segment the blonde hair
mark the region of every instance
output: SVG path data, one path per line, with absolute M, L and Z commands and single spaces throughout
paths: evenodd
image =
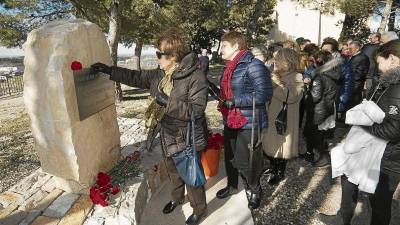
M 282 64 L 285 68 L 285 71 L 297 71 L 299 67 L 300 62 L 300 58 L 298 54 L 295 50 L 286 48 L 284 48 L 279 50 L 274 54 L 274 58 L 275 62 L 282 63 Z

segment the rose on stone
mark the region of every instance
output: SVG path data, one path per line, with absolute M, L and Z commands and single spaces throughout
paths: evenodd
M 119 193 L 120 192 L 120 188 L 118 186 L 114 186 L 111 191 L 112 194 L 115 195 Z
M 108 200 L 109 195 L 105 193 L 101 193 L 101 191 L 96 187 L 92 187 L 90 190 L 90 197 L 93 203 L 95 204 L 99 204 L 104 207 L 108 206 L 109 204 L 107 200 Z
M 101 187 L 103 187 L 110 183 L 111 178 L 110 177 L 107 173 L 101 172 L 99 172 L 97 176 L 96 184 L 100 186 Z
M 73 61 L 71 64 L 71 69 L 74 71 L 78 70 L 82 70 L 82 68 L 83 68 L 81 63 L 78 61 Z

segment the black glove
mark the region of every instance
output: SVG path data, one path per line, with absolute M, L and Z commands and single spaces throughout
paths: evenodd
M 230 100 L 225 100 L 223 103 L 223 104 L 226 108 L 231 109 L 235 106 L 234 101 Z
M 96 74 L 100 72 L 103 73 L 111 75 L 111 67 L 105 64 L 101 63 L 96 63 L 92 65 L 91 66 L 91 74 Z
M 156 102 L 160 105 L 166 107 L 168 102 L 168 98 L 170 98 L 162 91 L 158 91 L 156 94 Z

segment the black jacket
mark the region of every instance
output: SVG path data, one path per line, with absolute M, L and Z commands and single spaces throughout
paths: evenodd
M 334 59 L 315 69 L 312 73 L 312 84 L 311 93 L 314 104 L 314 124 L 318 125 L 325 121 L 328 117 L 334 114 L 335 107 L 335 103 L 338 98 L 340 94 L 340 90 L 341 66 L 342 60 L 338 59 Z
M 368 127 L 363 127 L 372 134 L 378 137 L 388 141 L 381 163 L 381 171 L 389 174 L 393 174 L 400 177 L 400 68 L 395 70 L 391 71 L 381 77 L 380 82 L 382 88 L 378 89 L 377 93 L 373 99 L 386 114 L 385 118 L 381 124 L 374 124 Z
M 173 82 L 173 88 L 170 94 L 163 118 L 161 122 L 161 129 L 163 141 L 165 145 L 163 149 L 167 156 L 184 149 L 187 124 L 190 120 L 191 111 L 194 113 L 196 120 L 196 142 L 197 150 L 204 150 L 207 144 L 207 126 L 205 118 L 205 109 L 207 104 L 208 84 L 206 76 L 198 67 L 198 59 L 196 54 L 191 53 L 184 57 L 179 66 L 172 76 Z M 112 67 L 112 71 L 110 79 L 127 85 L 145 89 L 149 89 L 152 96 L 156 95 L 158 91 L 158 84 L 164 75 L 164 71 L 160 69 L 150 70 L 133 70 L 117 67 Z
M 365 80 L 366 80 L 370 65 L 368 56 L 361 52 L 360 52 L 353 56 L 352 56 L 349 62 L 351 66 L 353 74 L 354 84 L 353 93 L 362 90 L 364 87 Z
M 376 57 L 377 51 L 380 46 L 379 44 L 370 44 L 371 43 L 364 45 L 364 46 L 361 51 L 369 58 L 369 68 L 367 78 L 373 78 L 377 76 L 378 74 L 378 66 L 376 61 Z

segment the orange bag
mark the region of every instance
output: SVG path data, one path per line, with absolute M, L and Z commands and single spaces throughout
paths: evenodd
M 201 157 L 201 161 L 204 171 L 204 173 L 207 178 L 210 177 L 215 176 L 218 172 L 220 156 L 220 149 L 216 149 L 210 148 L 212 149 L 207 149 L 203 151 Z

